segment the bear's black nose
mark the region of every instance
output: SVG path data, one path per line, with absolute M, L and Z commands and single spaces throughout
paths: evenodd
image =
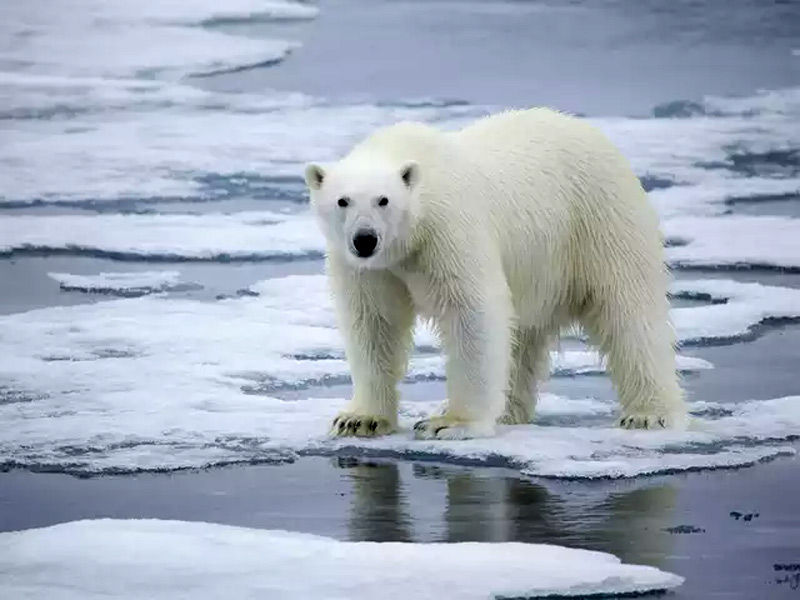
M 357 231 L 353 239 L 353 245 L 358 257 L 366 258 L 372 255 L 377 247 L 378 237 L 374 231 L 365 229 Z

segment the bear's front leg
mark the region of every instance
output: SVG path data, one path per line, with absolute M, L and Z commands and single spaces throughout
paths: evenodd
M 404 284 L 388 271 L 357 270 L 332 258 L 328 260 L 329 276 L 333 289 L 339 325 L 345 340 L 345 349 L 353 380 L 353 395 L 347 407 L 333 419 L 330 434 L 336 436 L 350 436 L 373 437 L 390 433 L 396 429 L 398 402 L 397 382 L 405 375 L 412 340 L 414 318 L 413 303 Z
M 455 301 L 447 304 L 439 325 L 443 335 L 444 348 L 447 356 L 446 372 L 448 401 L 445 413 L 418 422 L 414 427 L 416 437 L 423 439 L 463 439 L 494 435 L 496 421 L 503 411 L 506 399 L 505 391 L 509 375 L 511 335 L 511 312 L 510 298 L 502 270 L 496 270 L 494 276 L 478 282 L 478 289 L 472 294 L 460 288 L 450 295 Z

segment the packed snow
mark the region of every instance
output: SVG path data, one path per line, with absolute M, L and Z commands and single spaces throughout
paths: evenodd
M 326 436 L 331 418 L 345 405 L 345 398 L 280 399 L 284 389 L 301 398 L 303 389 L 347 382 L 349 372 L 323 276 L 295 276 L 266 280 L 253 288 L 260 296 L 208 302 L 153 296 L 39 310 L 0 317 L 0 353 L 6 358 L 0 366 L 0 418 L 7 425 L 0 436 L 1 464 L 88 473 L 178 469 L 228 463 L 291 460 L 302 454 L 328 454 L 355 448 L 368 453 L 490 464 L 501 463 L 541 475 L 564 477 L 624 477 L 656 472 L 748 464 L 793 450 L 780 442 L 792 438 L 800 427 L 800 404 L 796 397 L 723 406 L 725 410 L 708 411 L 703 403 L 694 405 L 697 416 L 688 432 L 627 432 L 614 427 L 615 405 L 596 399 L 542 397 L 535 425 L 501 428 L 499 438 L 459 443 L 414 441 L 408 430 L 380 440 L 331 440 Z M 800 291 L 727 281 L 680 282 L 673 291 L 684 296 L 711 298 L 728 302 L 673 309 L 676 328 L 683 342 L 740 338 L 765 319 L 800 317 Z M 408 382 L 443 377 L 443 359 L 434 353 L 437 342 L 429 329 L 419 327 Z M 555 376 L 602 372 L 603 366 L 593 352 L 568 349 L 553 355 Z M 402 403 L 402 420 L 404 428 L 438 408 L 437 398 Z M 683 356 L 678 366 L 690 370 L 710 367 L 705 361 Z
M 61 289 L 67 291 L 77 291 L 125 296 L 135 296 L 187 287 L 194 285 L 181 282 L 180 273 L 176 271 L 137 271 L 135 272 L 116 272 L 100 273 L 96 275 L 81 275 L 65 273 L 48 273 L 49 277 L 59 283 Z
M 259 598 L 349 600 L 380 598 L 387 600 L 457 598 L 461 600 L 520 597 L 531 598 L 643 593 L 669 590 L 682 584 L 684 578 L 649 566 L 625 564 L 611 554 L 544 544 L 467 542 L 463 543 L 344 542 L 321 536 L 277 530 L 261 530 L 198 522 L 102 519 L 71 522 L 40 529 L 0 534 L 0 559 L 4 574 L 0 589 L 5 597 L 34 599 L 148 598 L 152 600 L 181 598 L 212 599 L 229 596 L 234 585 L 236 598 Z

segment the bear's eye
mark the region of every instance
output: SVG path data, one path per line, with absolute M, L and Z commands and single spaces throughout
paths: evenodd
M 349 199 L 345 197 L 341 197 L 343 198 L 339 198 L 337 202 L 338 206 L 344 208 L 348 206 L 349 204 Z
M 387 197 L 383 196 L 379 198 L 378 204 L 380 207 L 384 207 L 388 205 L 389 201 Z

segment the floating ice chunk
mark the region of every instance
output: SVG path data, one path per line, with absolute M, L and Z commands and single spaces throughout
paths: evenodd
M 757 325 L 774 320 L 800 320 L 800 290 L 752 283 L 745 283 L 729 280 L 678 280 L 671 285 L 672 294 L 711 300 L 717 303 L 703 306 L 674 308 L 672 312 L 673 321 L 683 343 L 697 343 L 727 341 L 744 338 L 751 334 Z
M 611 554 L 544 544 L 467 542 L 459 543 L 345 542 L 309 534 L 180 521 L 102 519 L 72 522 L 39 529 L 0 534 L 0 557 L 6 577 L 2 587 L 5 596 L 34 599 L 141 598 L 144 589 L 148 598 L 170 600 L 188 595 L 199 600 L 231 596 L 306 600 L 313 598 L 352 600 L 376 598 L 434 600 L 445 596 L 462 600 L 508 597 L 536 598 L 616 594 L 623 595 L 663 591 L 679 586 L 684 578 L 649 566 L 625 564 Z
M 244 462 L 288 461 L 299 454 L 329 454 L 355 448 L 360 452 L 483 464 L 504 464 L 538 474 L 565 477 L 615 477 L 673 470 L 741 465 L 792 451 L 774 441 L 792 438 L 800 427 L 800 403 L 796 398 L 728 405 L 724 412 L 699 403 L 695 425 L 687 432 L 624 432 L 614 427 L 615 403 L 589 399 L 567 399 L 546 395 L 540 400 L 538 425 L 501 428 L 498 438 L 460 442 L 415 442 L 408 431 L 380 440 L 330 440 L 325 436 L 332 418 L 346 404 L 344 399 L 283 400 L 273 397 L 282 389 L 346 382 L 349 372 L 323 276 L 296 276 L 259 283 L 260 296 L 208 302 L 150 296 L 85 305 L 44 309 L 0 317 L 0 419 L 6 425 L 0 433 L 0 465 L 90 473 L 175 469 Z M 730 282 L 678 282 L 673 291 L 728 299 L 726 304 L 677 309 L 674 315 L 682 339 L 729 336 L 773 314 L 790 315 L 800 310 L 799 291 Z M 554 368 L 564 373 L 599 372 L 602 368 L 594 352 L 568 351 L 554 355 Z M 436 355 L 414 355 L 410 379 L 438 378 L 443 375 L 442 358 Z M 401 422 L 405 428 L 437 409 L 440 398 L 402 403 Z M 701 360 L 682 358 L 678 366 L 695 369 L 709 366 Z M 426 334 L 416 338 L 429 350 L 431 341 Z
M 186 284 L 180 284 L 180 273 L 176 271 L 137 271 L 133 272 L 105 272 L 94 275 L 81 275 L 65 273 L 48 273 L 49 277 L 57 281 L 62 289 L 66 291 L 79 291 L 127 296 L 136 296 L 173 289 Z
M 220 11 L 218 4 L 212 2 L 185 4 L 173 1 L 135 5 L 118 0 L 103 2 L 95 0 L 83 3 L 78 11 L 68 2 L 45 2 L 33 0 L 24 6 L 4 5 L 0 32 L 12 36 L 25 34 L 23 43 L 3 46 L 0 56 L 7 64 L 20 64 L 33 73 L 76 76 L 141 77 L 145 79 L 165 76 L 176 78 L 186 74 L 245 66 L 283 58 L 293 45 L 285 41 L 264 39 L 255 40 L 198 27 L 181 27 L 177 24 L 198 24 L 217 15 L 243 17 L 250 15 L 304 15 L 312 17 L 313 8 L 291 3 L 235 0 Z
M 259 260 L 274 258 L 321 256 L 324 248 L 322 237 L 308 217 L 269 212 L 245 212 L 232 214 L 191 215 L 179 214 L 151 215 L 103 214 L 89 217 L 81 215 L 37 216 L 28 215 L 3 217 L 0 222 L 0 253 L 24 250 L 47 250 L 122 258 L 137 257 L 154 260 L 234 260 L 238 259 Z
M 678 267 L 769 268 L 800 270 L 800 219 L 766 216 L 729 215 L 730 216 L 708 218 L 700 217 L 673 218 L 664 221 L 661 226 L 668 237 L 684 241 L 685 245 L 674 246 L 667 249 L 667 257 L 671 264 Z

